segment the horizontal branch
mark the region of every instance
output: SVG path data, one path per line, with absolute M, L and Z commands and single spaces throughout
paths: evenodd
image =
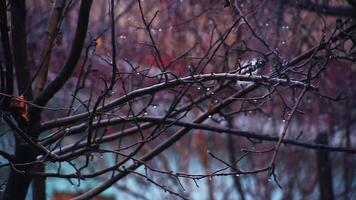
M 347 6 L 343 5 L 343 6 L 330 5 L 314 3 L 309 0 L 298 0 L 300 1 L 292 0 L 287 0 L 286 3 L 291 6 L 304 9 L 310 11 L 321 13 L 325 15 L 335 16 L 342 17 L 349 17 L 355 15 L 355 11 L 351 6 Z
M 167 82 L 170 84 L 162 83 L 147 87 L 136 90 L 129 93 L 125 96 L 117 99 L 99 108 L 98 111 L 102 111 L 106 109 L 109 109 L 123 103 L 142 95 L 149 94 L 160 91 L 167 88 L 177 86 L 182 83 L 176 80 Z M 51 129 L 51 128 L 63 126 L 68 125 L 77 121 L 87 117 L 92 113 L 88 113 L 83 113 L 67 117 L 61 118 L 43 123 L 40 130 L 42 131 Z M 324 49 L 327 43 L 321 43 L 301 54 L 293 59 L 286 65 L 286 69 L 288 69 L 302 61 L 309 58 L 319 50 Z M 331 42 L 335 42 L 341 38 L 345 35 L 353 31 L 356 27 L 356 25 L 352 25 L 346 29 L 330 39 Z M 288 79 L 282 79 L 284 83 L 288 83 Z M 301 83 L 300 87 L 305 87 L 305 83 Z M 254 77 L 248 75 L 249 78 Z M 185 78 L 191 78 L 191 76 Z M 195 75 L 198 76 L 200 75 Z M 247 81 L 249 80 L 244 80 Z
M 123 104 L 138 97 L 151 94 L 165 89 L 178 86 L 183 84 L 187 84 L 196 83 L 215 80 L 223 80 L 242 81 L 254 83 L 272 84 L 278 84 L 282 86 L 287 86 L 301 88 L 307 87 L 309 89 L 316 90 L 317 88 L 313 86 L 309 86 L 305 83 L 300 81 L 283 78 L 270 78 L 264 75 L 247 75 L 227 73 L 218 73 L 214 74 L 202 74 L 175 79 L 167 82 L 161 83 L 147 87 L 138 89 L 128 93 L 128 94 L 110 102 L 103 106 L 97 109 L 98 112 L 104 112 Z M 57 127 L 68 125 L 76 122 L 87 117 L 93 112 L 91 111 L 71 116 L 57 119 L 42 123 L 40 131 L 42 131 Z
M 143 117 L 130 117 L 126 118 L 120 117 L 112 118 L 108 120 L 102 120 L 98 123 L 99 122 L 94 122 L 94 127 L 102 127 L 112 125 L 116 125 L 127 122 L 151 122 L 140 125 L 140 128 L 143 129 L 159 124 L 167 124 L 173 126 L 179 126 L 191 129 L 199 129 L 219 133 L 225 133 L 237 136 L 240 136 L 252 139 L 257 139 L 263 141 L 278 141 L 279 137 L 272 136 L 264 134 L 258 134 L 254 132 L 248 131 L 242 131 L 235 129 L 209 125 L 207 124 L 201 124 L 186 122 L 179 121 L 173 118 L 168 118 L 162 121 L 163 117 L 153 116 L 145 116 Z M 309 149 L 319 149 L 336 152 L 341 152 L 345 153 L 356 154 L 356 149 L 352 148 L 338 147 L 332 147 L 332 146 L 300 141 L 296 140 L 288 139 L 283 139 L 282 142 L 284 144 L 288 144 Z M 121 131 L 107 136 L 101 137 L 95 140 L 95 144 L 99 144 L 108 142 L 130 135 L 128 134 L 123 134 Z M 87 142 L 81 142 L 81 143 L 74 145 L 71 144 L 61 148 L 61 149 L 54 152 L 55 154 L 59 155 L 82 148 L 87 146 Z M 84 126 L 79 126 L 77 131 L 84 131 Z M 136 129 L 136 131 L 130 131 L 130 133 L 135 133 L 140 129 Z
M 129 166 L 126 171 L 124 171 L 116 175 L 111 177 L 111 179 L 105 181 L 96 187 L 93 188 L 79 196 L 73 199 L 78 200 L 89 199 L 97 195 L 102 192 L 115 183 L 119 180 L 131 173 L 129 171 L 135 170 L 143 164 L 141 163 L 136 163 Z M 201 123 L 212 115 L 216 113 L 234 101 L 233 97 L 234 98 L 242 97 L 246 95 L 259 87 L 259 84 L 252 84 L 244 89 L 235 93 L 236 94 L 232 95 L 233 98 L 226 99 L 222 102 L 218 104 L 208 111 L 197 117 L 193 122 L 196 123 Z M 179 140 L 191 130 L 190 128 L 182 128 L 166 140 L 161 143 L 152 150 L 141 157 L 139 160 L 145 162 L 150 160 L 171 146 Z
M 9 152 L 1 151 L 0 149 L 0 156 L 1 156 L 6 159 L 9 161 L 7 162 L 14 163 L 15 161 L 15 156 L 12 154 L 7 153 Z
M 135 98 L 147 94 L 149 94 L 163 90 L 168 88 L 177 86 L 182 83 L 178 80 L 174 80 L 166 83 L 161 83 L 151 86 L 143 88 L 130 92 L 125 96 L 117 99 L 97 109 L 99 112 L 111 108 Z M 52 128 L 57 127 L 68 125 L 76 122 L 77 121 L 88 117 L 92 113 L 83 113 L 71 116 L 49 121 L 42 123 L 40 131 L 48 130 Z M 286 69 L 288 69 L 302 61 L 309 58 L 313 55 L 319 50 L 326 48 L 326 43 L 322 43 L 317 45 L 303 53 L 293 59 L 286 65 Z M 349 33 L 356 29 L 356 25 L 352 25 L 346 29 L 330 39 L 331 43 L 343 38 L 344 35 Z M 288 79 L 282 79 L 284 83 L 288 83 Z M 305 87 L 305 83 L 301 83 L 300 87 Z M 254 77 L 248 75 L 249 78 Z M 192 78 L 192 76 L 188 76 L 190 77 L 185 78 Z M 236 80 L 238 80 L 236 76 Z M 263 79 L 265 80 L 265 76 Z M 234 74 L 229 74 L 232 75 Z M 195 75 L 198 76 L 200 75 Z M 247 81 L 249 80 L 244 80 Z

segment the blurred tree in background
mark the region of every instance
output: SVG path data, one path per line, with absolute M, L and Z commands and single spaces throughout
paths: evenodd
M 47 189 L 59 183 L 74 186 L 75 192 L 64 198 L 91 199 L 115 187 L 116 197 L 138 199 L 286 199 L 354 199 L 356 188 L 355 168 L 356 88 L 356 47 L 355 0 L 254 0 L 238 1 L 206 0 L 202 1 L 184 0 L 95 0 L 0 0 L 0 103 L 1 107 L 0 184 L 3 199 L 55 199 L 55 194 Z

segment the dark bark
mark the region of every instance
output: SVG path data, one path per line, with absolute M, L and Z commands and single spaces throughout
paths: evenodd
M 343 160 L 344 164 L 343 174 L 344 184 L 344 200 L 348 200 L 351 199 L 351 195 L 350 197 L 348 196 L 352 190 L 352 184 L 354 175 L 356 175 L 355 169 L 355 162 L 346 155 L 342 155 L 344 156 Z M 351 132 L 351 127 L 353 123 L 349 115 L 348 117 L 348 123 L 346 127 L 345 133 L 346 143 L 346 147 L 350 148 L 351 146 L 351 136 L 352 130 Z M 353 106 L 352 104 L 349 106 Z
M 318 150 L 317 153 L 317 167 L 319 186 L 320 196 L 320 200 L 333 200 L 334 198 L 332 179 L 331 163 L 329 158 L 329 154 L 328 151 L 322 150 Z M 319 134 L 317 138 L 316 137 L 316 142 L 322 144 L 328 144 L 328 138 L 327 134 L 323 133 L 324 134 Z
M 32 92 L 29 71 L 27 67 L 27 52 L 25 25 L 26 8 L 25 1 L 21 0 L 22 1 L 11 1 L 11 21 L 13 28 L 12 45 L 17 48 L 13 48 L 13 55 L 19 94 L 24 94 L 27 100 L 32 100 Z M 64 68 L 55 80 L 42 92 L 34 103 L 41 105 L 45 105 L 64 84 L 68 80 L 76 65 L 79 59 L 86 35 L 88 25 L 90 9 L 92 1 L 82 1 L 81 7 L 79 12 L 78 27 L 75 36 L 70 55 Z M 22 164 L 34 162 L 39 152 L 35 144 L 31 143 L 39 134 L 38 130 L 40 118 L 40 110 L 34 108 L 33 113 L 30 113 L 30 122 L 28 123 L 23 120 L 20 116 L 15 117 L 18 121 L 17 125 L 23 137 L 16 137 L 14 164 Z M 17 200 L 25 199 L 29 187 L 31 182 L 32 178 L 27 172 L 32 169 L 33 165 L 22 165 L 15 168 L 17 169 L 11 169 L 6 189 L 4 195 L 4 199 Z M 35 190 L 36 199 L 45 199 L 44 181 L 39 179 L 35 179 L 35 185 L 40 184 L 40 190 Z M 44 170 L 43 168 L 38 171 Z
M 40 177 L 36 177 L 33 179 L 32 194 L 33 200 L 46 200 L 46 192 L 45 181 L 45 177 L 44 177 L 38 176 Z M 39 172 L 44 172 L 45 170 L 44 164 L 40 163 L 42 164 L 35 165 L 33 170 Z
M 349 4 L 350 5 L 353 7 L 354 11 L 356 11 L 356 0 L 347 0 L 347 1 Z
M 334 16 L 339 17 L 346 17 L 355 16 L 354 10 L 354 6 L 351 3 L 349 4 L 353 6 L 332 6 L 322 3 L 315 3 L 308 0 L 294 1 L 296 0 L 290 0 L 286 1 L 286 3 L 291 6 L 319 13 L 326 15 Z M 354 1 L 352 0 L 347 0 L 350 1 Z
M 13 56 L 18 90 L 19 95 L 24 95 L 27 100 L 32 100 L 32 91 L 30 85 L 30 75 L 27 63 L 27 53 L 26 30 L 25 24 L 26 14 L 26 7 L 25 0 L 17 0 L 15 1 L 11 1 L 11 13 L 12 35 Z M 4 200 L 11 199 L 25 199 L 32 177 L 25 173 L 30 169 L 31 165 L 22 165 L 20 166 L 16 166 L 16 169 L 11 169 L 4 196 Z M 31 162 L 36 159 L 36 154 L 32 147 L 23 140 L 23 139 L 16 136 L 15 139 L 15 153 L 14 164 L 22 164 Z M 29 138 L 33 137 L 33 132 L 29 130 L 26 122 L 20 117 L 15 114 L 13 116 L 17 119 L 19 128 L 25 131 Z M 11 62 L 8 57 L 7 66 L 8 68 L 7 73 L 11 73 L 7 75 L 10 79 L 8 84 L 9 86 L 8 91 L 12 90 L 10 82 L 12 75 Z M 8 51 L 9 47 L 6 41 L 6 32 L 2 32 L 2 39 L 5 40 L 4 48 Z M 2 1 L 1 6 L 4 9 L 3 5 L 4 1 Z M 3 18 L 7 16 L 6 15 L 1 17 Z M 3 27 L 4 31 L 7 30 Z
M 28 170 L 32 167 L 30 166 L 18 166 L 20 167 L 16 167 L 16 171 L 12 169 L 10 173 L 3 199 L 6 200 L 15 200 L 13 199 L 20 200 L 25 199 L 29 186 L 31 182 L 31 176 L 30 176 L 24 172 Z M 16 147 L 15 151 L 16 163 L 26 163 L 34 161 L 36 159 L 36 155 L 31 147 L 26 144 L 21 140 L 18 138 L 16 138 Z
M 6 1 L 4 0 L 0 0 L 0 22 L 1 40 L 3 48 L 4 53 L 5 65 L 6 72 L 5 73 L 5 84 L 6 88 L 5 90 L 6 94 L 10 94 L 10 96 L 13 92 L 13 68 L 12 57 L 11 53 L 10 42 L 8 34 L 9 29 L 8 31 L 7 17 L 6 12 L 7 14 L 6 7 Z M 6 107 L 8 105 L 9 99 L 10 98 L 6 98 L 6 103 L 2 106 Z
M 26 7 L 25 0 L 12 0 L 11 3 L 11 23 L 13 28 L 12 31 L 12 41 L 13 51 L 14 65 L 15 67 L 17 84 L 19 95 L 25 95 L 27 100 L 32 100 L 32 91 L 30 85 L 31 85 L 30 74 L 27 63 L 27 51 L 26 28 L 25 22 L 26 16 Z

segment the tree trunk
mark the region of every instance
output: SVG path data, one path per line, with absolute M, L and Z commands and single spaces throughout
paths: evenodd
M 319 186 L 320 196 L 320 200 L 332 200 L 334 199 L 333 188 L 332 179 L 331 164 L 328 151 L 324 150 L 318 150 L 317 153 L 317 167 Z M 324 133 L 320 134 L 319 134 L 315 141 L 320 144 L 328 144 L 328 135 Z
M 33 181 L 32 190 L 32 194 L 33 200 L 46 200 L 46 192 L 45 181 L 45 177 L 34 177 Z M 34 166 L 34 171 L 39 172 L 45 172 L 45 167 L 43 163 L 41 163 L 39 164 Z
M 9 1 L 11 14 L 11 24 L 12 30 L 11 34 L 13 61 L 15 66 L 18 95 L 23 95 L 25 100 L 30 101 L 32 100 L 32 94 L 30 72 L 27 63 L 26 19 L 26 0 L 13 0 Z M 32 168 L 32 165 L 22 165 L 24 164 L 33 162 L 36 158 L 36 153 L 33 148 L 29 146 L 26 142 L 19 138 L 15 137 L 15 155 L 14 162 L 15 166 L 12 167 L 4 194 L 4 200 L 20 200 L 25 199 L 31 180 L 31 176 L 26 172 Z M 33 124 L 25 119 L 28 115 L 27 110 L 23 108 L 27 113 L 22 113 L 19 108 L 14 107 L 11 116 L 16 118 L 18 127 L 28 134 L 29 137 L 35 138 L 37 137 L 34 131 L 29 127 L 34 127 L 35 124 Z M 15 164 L 22 164 L 21 167 Z M 31 120 L 34 121 L 38 121 L 39 124 L 39 120 Z
M 30 170 L 32 166 L 19 166 L 15 169 L 17 170 L 11 169 L 11 170 L 6 188 L 6 189 L 4 193 L 4 200 L 24 200 L 26 196 L 32 178 L 26 173 L 24 172 Z M 16 139 L 15 155 L 15 159 L 17 164 L 20 164 L 32 162 L 36 159 L 36 156 L 32 148 L 31 148 L 19 139 Z

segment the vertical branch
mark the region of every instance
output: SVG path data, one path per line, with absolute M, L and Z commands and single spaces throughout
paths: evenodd
M 302 100 L 307 90 L 307 88 L 303 88 L 303 89 L 299 95 L 299 96 L 290 113 L 289 114 L 287 119 L 283 127 L 283 129 L 280 137 L 275 147 L 269 166 L 272 171 L 273 172 L 276 159 L 277 159 L 277 155 L 278 153 L 283 140 L 285 137 L 287 133 L 288 128 L 292 119 L 292 118 L 296 112 L 298 107 Z
M 153 47 L 157 55 L 159 62 L 162 71 L 166 71 L 165 66 L 163 60 L 161 56 L 161 54 L 156 44 L 151 31 L 151 24 L 155 17 L 157 16 L 158 12 L 158 11 L 156 12 L 154 17 L 152 18 L 150 22 L 147 22 L 146 18 L 145 18 L 142 6 L 140 0 L 138 0 L 138 3 L 142 20 L 146 29 L 150 39 Z
M 6 5 L 6 0 L 0 0 L 0 22 L 1 40 L 3 48 L 5 60 L 5 68 L 6 70 L 5 75 L 6 81 L 5 79 L 6 90 L 5 88 L 6 94 L 12 95 L 13 91 L 13 67 L 11 51 L 9 38 L 8 34 L 9 30 L 8 31 L 7 17 L 6 12 L 7 14 Z M 6 98 L 6 99 L 10 100 L 7 98 Z
M 93 111 L 88 121 L 88 130 L 87 143 L 89 147 L 91 144 L 93 128 L 92 124 L 93 124 L 94 117 L 100 103 L 106 96 L 114 87 L 116 80 L 116 73 L 117 69 L 116 58 L 116 49 L 115 30 L 115 19 L 114 15 L 115 13 L 114 8 L 115 8 L 114 4 L 114 0 L 110 0 L 110 10 L 111 30 L 111 37 L 112 57 L 112 74 L 110 84 L 105 90 L 102 95 L 99 96 L 95 103 L 94 108 L 93 106 Z
M 114 86 L 116 77 L 117 66 L 116 61 L 116 47 L 115 30 L 115 15 L 114 8 L 115 10 L 114 1 L 115 0 L 111 0 L 110 6 L 111 14 L 110 13 L 111 21 L 111 37 L 112 55 L 112 76 L 111 81 L 110 88 L 111 90 Z
M 46 200 L 46 183 L 45 185 L 46 178 L 44 177 L 35 177 L 32 184 L 32 195 L 33 199 L 38 200 Z M 34 166 L 33 170 L 39 172 L 43 172 L 45 171 L 45 167 L 43 163 L 39 163 L 39 164 Z
M 344 182 L 344 186 L 345 200 L 347 200 L 348 195 L 352 189 L 352 173 L 356 173 L 351 170 L 355 167 L 355 163 L 350 161 L 352 160 L 346 155 L 342 155 L 344 156 L 343 160 L 344 168 L 343 176 Z M 352 122 L 349 118 L 348 121 L 348 125 L 347 123 L 345 133 L 346 135 L 346 147 L 349 148 L 351 147 L 351 130 Z
M 14 65 L 15 67 L 17 84 L 19 95 L 24 95 L 28 101 L 32 99 L 32 91 L 31 87 L 28 87 L 30 83 L 30 72 L 27 63 L 27 51 L 26 28 L 26 7 L 25 0 L 17 0 L 15 1 L 11 1 L 11 24 L 13 28 L 12 31 L 12 39 L 13 51 Z
M 11 11 L 12 41 L 13 61 L 15 66 L 17 86 L 19 95 L 24 95 L 27 100 L 32 100 L 32 90 L 30 86 L 30 72 L 27 63 L 27 52 L 26 29 L 26 5 L 25 0 L 17 0 L 15 1 L 11 1 Z M 16 170 L 12 169 L 11 170 L 4 195 L 4 199 L 25 199 L 31 180 L 31 176 L 30 176 L 24 172 L 31 168 L 28 166 L 19 166 Z M 12 68 L 11 59 L 9 58 L 10 50 L 7 36 L 6 17 L 6 12 L 3 12 L 4 8 L 6 11 L 6 2 L 1 0 L 1 6 L 2 12 L 1 16 L 2 20 L 2 40 L 6 42 L 3 43 L 5 51 L 7 70 L 7 91 L 12 93 L 12 79 Z M 22 140 L 16 137 L 15 140 L 15 156 L 14 163 L 30 163 L 36 159 L 36 152 Z M 22 129 L 28 131 L 28 125 L 22 120 L 18 120 L 18 126 Z M 32 136 L 32 132 L 29 131 L 27 135 Z
M 324 200 L 333 200 L 334 198 L 333 188 L 332 183 L 332 174 L 331 170 L 332 168 L 331 163 L 329 158 L 329 154 L 327 151 L 323 150 L 318 150 L 317 153 L 317 170 L 318 174 L 319 186 L 320 195 L 319 199 Z M 323 133 L 324 134 L 319 134 L 317 138 L 316 137 L 316 142 L 320 144 L 328 144 L 328 139 L 327 134 Z
M 70 77 L 74 70 L 78 62 L 83 48 L 87 30 L 89 21 L 89 16 L 92 3 L 92 0 L 82 0 L 79 12 L 79 17 L 77 23 L 77 27 L 74 39 L 69 56 L 63 68 L 59 74 L 35 99 L 33 103 L 42 106 L 46 104 L 63 86 Z M 31 109 L 33 115 L 39 114 L 41 110 L 37 107 Z
M 52 12 L 49 19 L 45 40 L 41 54 L 41 58 L 39 68 L 40 68 L 38 74 L 35 85 L 35 94 L 37 94 L 42 91 L 43 87 L 44 87 L 47 80 L 47 77 L 49 65 L 51 57 L 51 52 L 53 45 L 53 43 L 57 35 L 58 34 L 60 21 L 62 17 L 63 13 L 63 9 L 65 5 L 66 0 L 56 0 L 53 7 Z

